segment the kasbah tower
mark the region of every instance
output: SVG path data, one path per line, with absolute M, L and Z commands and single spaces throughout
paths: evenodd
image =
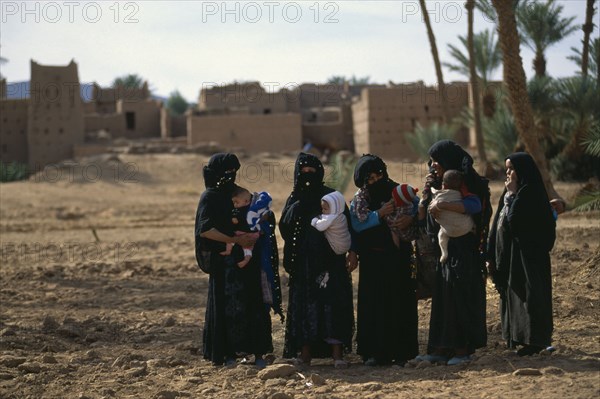
M 77 65 L 73 60 L 66 66 L 42 66 L 31 60 L 30 98 L 28 114 L 27 140 L 28 152 L 28 162 L 31 168 L 37 168 L 73 157 L 73 146 L 84 142 L 84 120 Z

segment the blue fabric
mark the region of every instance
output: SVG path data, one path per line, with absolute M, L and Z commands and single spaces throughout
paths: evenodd
M 265 234 L 261 234 L 256 244 L 260 246 L 260 251 L 261 257 L 260 262 L 262 270 L 264 271 L 271 286 L 272 293 L 275 293 L 276 290 L 275 277 L 273 270 L 272 259 L 272 247 L 270 239 L 272 233 L 270 224 L 268 220 L 264 220 L 260 222 L 260 230 Z M 276 313 L 279 310 L 274 306 L 273 307 Z M 275 306 L 275 300 L 272 301 Z
M 418 208 L 420 200 L 420 199 L 417 195 L 413 200 L 413 205 L 412 216 L 416 216 L 418 213 Z
M 475 214 L 481 212 L 482 207 L 480 199 L 475 195 L 468 195 L 463 198 L 463 204 L 465 211 L 465 213 L 470 215 Z
M 357 232 L 361 232 L 372 227 L 379 226 L 380 222 L 378 213 L 375 211 L 371 211 L 365 221 L 361 222 L 356 215 L 354 211 L 354 202 L 352 201 L 350 205 L 350 212 L 351 222 L 353 229 Z
M 270 211 L 270 207 L 272 202 L 272 198 L 268 193 L 263 191 L 254 195 L 251 202 L 247 216 L 247 221 L 249 226 L 252 231 L 260 231 L 263 224 L 264 223 L 260 222 L 263 215 Z

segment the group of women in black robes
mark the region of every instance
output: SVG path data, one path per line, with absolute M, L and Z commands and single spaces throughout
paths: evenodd
M 518 191 L 501 197 L 488 245 L 487 238 L 491 209 L 488 182 L 473 170 L 473 159 L 456 143 L 445 139 L 435 144 L 429 151 L 431 172 L 428 176 L 420 206 L 427 207 L 431 199 L 430 188 L 439 188 L 444 170 L 456 169 L 464 173 L 465 193 L 475 194 L 482 207 L 471 214 L 477 228 L 464 236 L 449 239 L 447 262 L 437 264 L 429 332 L 428 353 L 437 360 L 458 360 L 452 364 L 459 364 L 478 348 L 486 346 L 486 259 L 492 264 L 494 281 L 501 295 L 503 334 L 510 346 L 526 345 L 520 354 L 530 354 L 549 344 L 552 327 L 550 262 L 549 253 L 554 241 L 554 222 L 544 187 L 534 162 L 528 154 L 514 154 L 509 157 L 519 178 Z M 411 276 L 412 244 L 401 242 L 399 248 L 394 244 L 387 224 L 378 220 L 355 230 L 350 225 L 351 216 L 346 208 L 353 244 L 347 258 L 334 253 L 323 233 L 309 226 L 311 219 L 321 213 L 321 198 L 334 190 L 323 184 L 324 167 L 315 155 L 301 153 L 296 160 L 293 189 L 285 205 L 279 225 L 285 243 L 283 265 L 289 276 L 289 298 L 283 356 L 289 358 L 299 357 L 306 362 L 313 357 L 329 357 L 332 353 L 331 345 L 340 345 L 346 352 L 351 350 L 354 325 L 351 272 L 359 264 L 357 351 L 368 365 L 403 363 L 418 354 L 415 283 Z M 196 255 L 200 265 L 206 265 L 210 268 L 209 289 L 204 332 L 204 357 L 217 365 L 241 352 L 263 354 L 272 350 L 270 317 L 260 292 L 260 268 L 253 257 L 247 268 L 239 269 L 235 261 L 219 255 L 228 239 L 206 239 L 205 233 L 214 229 L 233 240 L 233 228 L 229 218 L 232 208 L 230 195 L 239 163 L 233 154 L 216 154 L 204 170 L 207 191 L 201 197 L 196 219 Z M 390 200 L 395 182 L 389 178 L 385 164 L 378 156 L 365 155 L 357 163 L 354 178 L 356 186 L 368 191 L 369 210 L 375 212 Z M 436 245 L 439 226 L 428 210 L 423 221 L 428 236 Z M 326 273 L 328 284 L 321 284 Z

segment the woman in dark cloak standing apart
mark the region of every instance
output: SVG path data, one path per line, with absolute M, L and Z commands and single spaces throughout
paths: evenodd
M 289 276 L 289 300 L 283 357 L 292 358 L 300 365 L 309 366 L 312 358 L 322 358 L 332 356 L 336 367 L 346 367 L 347 363 L 343 359 L 343 353 L 351 350 L 351 346 L 354 327 L 354 319 L 351 274 L 347 269 L 345 255 L 336 255 L 329 244 L 324 233 L 311 226 L 311 219 L 321 214 L 321 197 L 334 191 L 323 184 L 324 168 L 318 158 L 311 154 L 300 153 L 296 161 L 294 175 L 294 187 L 284 207 L 279 225 L 281 235 L 285 242 L 283 265 Z
M 526 153 L 515 153 L 506 158 L 506 187 L 500 199 L 489 239 L 489 258 L 488 267 L 501 299 L 501 316 L 503 337 L 510 348 L 523 345 L 516 353 L 520 356 L 532 355 L 539 352 L 551 344 L 551 338 L 553 327 L 552 304 L 551 264 L 549 253 L 555 242 L 555 221 L 545 188 L 539 171 L 532 157 Z
M 255 354 L 257 366 L 264 367 L 265 363 L 261 355 L 272 351 L 271 320 L 268 307 L 263 302 L 260 273 L 260 254 L 256 253 L 245 267 L 241 268 L 237 265 L 238 260 L 234 255 L 224 256 L 220 253 L 225 251 L 226 243 L 234 243 L 246 247 L 253 245 L 255 241 L 248 236 L 234 236 L 234 226 L 231 218 L 233 207 L 231 194 L 235 186 L 236 171 L 241 167 L 238 159 L 234 154 L 220 153 L 212 156 L 203 170 L 206 190 L 201 196 L 196 216 L 195 235 L 196 258 L 200 267 L 209 274 L 209 285 L 203 336 L 203 356 L 215 365 L 235 365 L 237 353 Z M 240 253 L 235 250 L 231 253 Z
M 398 248 L 394 243 L 390 229 L 383 218 L 393 211 L 392 198 L 392 191 L 397 184 L 388 177 L 386 165 L 380 158 L 374 155 L 363 155 L 355 166 L 354 179 L 356 186 L 363 191 L 364 197 L 368 199 L 368 214 L 362 221 L 357 215 L 357 195 L 352 202 L 350 209 L 352 225 L 356 233 L 356 251 L 349 254 L 349 269 L 354 269 L 359 261 L 357 351 L 367 366 L 373 366 L 391 364 L 404 365 L 406 361 L 415 357 L 418 352 L 418 316 L 414 281 L 411 277 L 412 244 L 401 240 Z M 396 226 L 403 230 L 416 221 L 410 216 L 400 216 Z
M 429 150 L 430 159 L 429 164 L 430 169 L 424 189 L 419 211 L 419 218 L 425 221 L 427 234 L 438 249 L 438 234 L 440 227 L 435 218 L 440 210 L 436 206 L 429 207 L 431 200 L 431 188 L 440 189 L 444 172 L 451 169 L 460 171 L 463 175 L 463 201 L 443 204 L 454 208 L 448 210 L 468 214 L 473 218 L 475 230 L 463 236 L 448 239 L 448 259 L 442 263 L 438 260 L 435 283 L 432 298 L 432 304 L 429 331 L 428 354 L 416 358 L 436 362 L 446 362 L 450 366 L 470 361 L 470 355 L 478 348 L 484 347 L 487 343 L 486 316 L 486 284 L 485 253 L 489 221 L 492 213 L 488 180 L 479 176 L 473 168 L 473 159 L 462 147 L 450 140 L 442 140 L 433 145 Z

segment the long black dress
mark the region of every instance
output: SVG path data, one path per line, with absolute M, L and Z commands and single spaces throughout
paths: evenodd
M 479 176 L 472 167 L 473 159 L 457 144 L 449 140 L 443 140 L 433 145 L 429 151 L 430 157 L 441 165 L 446 170 L 454 169 L 463 172 L 466 187 L 469 192 L 478 196 L 482 205 L 482 211 L 472 215 L 476 226 L 476 232 L 449 239 L 448 248 L 448 259 L 443 263 L 438 262 L 436 269 L 436 277 L 432 300 L 428 345 L 430 352 L 433 348 L 450 350 L 466 348 L 470 352 L 487 344 L 486 313 L 486 305 L 485 258 L 482 252 L 486 247 L 488 227 L 491 213 L 490 196 L 487 180 Z M 426 222 L 428 235 L 438 248 L 438 234 L 440 226 L 428 212 Z M 434 187 L 441 184 L 440 179 L 433 183 Z M 430 199 L 424 203 L 428 205 Z
M 234 154 L 215 154 L 204 169 L 206 189 L 200 199 L 196 216 L 195 236 L 196 246 L 196 256 L 199 263 L 209 270 L 209 286 L 203 335 L 203 357 L 217 365 L 222 364 L 226 357 L 235 358 L 237 353 L 265 354 L 273 350 L 271 334 L 271 321 L 268 308 L 263 302 L 260 279 L 260 253 L 255 252 L 251 260 L 245 268 L 239 268 L 233 256 L 223 256 L 218 253 L 224 251 L 226 244 L 200 237 L 200 234 L 214 228 L 224 234 L 232 236 L 234 231 L 231 217 L 233 206 L 230 195 L 234 184 L 235 174 L 229 177 L 225 171 L 239 168 L 239 163 Z
M 295 358 L 305 345 L 310 345 L 312 357 L 319 358 L 331 356 L 331 343 L 340 343 L 347 352 L 351 349 L 354 324 L 354 318 L 351 277 L 346 268 L 344 255 L 336 255 L 330 246 L 324 234 L 311 226 L 311 219 L 321 213 L 321 198 L 334 190 L 322 184 L 324 172 L 321 162 L 314 155 L 301 153 L 296 162 L 294 188 L 284 207 L 279 225 L 281 234 L 285 242 L 283 265 L 289 276 L 289 297 L 283 358 Z M 316 173 L 300 173 L 303 166 L 315 167 Z M 326 272 L 329 278 L 325 287 L 320 287 L 320 283 Z
M 382 222 L 378 225 L 364 230 L 356 234 L 357 251 L 360 263 L 359 269 L 357 341 L 357 352 L 363 359 L 374 358 L 379 365 L 396 361 L 399 365 L 416 356 L 418 352 L 418 318 L 415 288 L 415 280 L 411 278 L 411 263 L 412 245 L 401 240 L 399 248 L 394 245 L 391 232 L 386 223 Z M 397 184 L 388 178 L 386 167 L 381 159 L 372 155 L 365 155 L 358 161 L 355 171 L 355 182 L 358 187 L 363 187 L 366 178 L 372 172 L 381 173 L 385 176 L 376 183 L 376 187 L 366 187 L 369 192 L 369 209 L 376 210 L 380 208 L 382 203 L 391 200 L 392 190 Z
M 545 347 L 550 345 L 553 327 L 551 263 L 549 253 L 555 242 L 555 222 L 544 186 L 537 168 L 532 158 L 527 153 L 517 153 L 509 156 L 517 175 L 519 187 L 515 196 L 506 195 L 506 189 L 500 199 L 489 241 L 489 254 L 495 262 L 497 270 L 492 278 L 501 296 L 501 316 L 503 337 L 511 348 L 518 344 Z

